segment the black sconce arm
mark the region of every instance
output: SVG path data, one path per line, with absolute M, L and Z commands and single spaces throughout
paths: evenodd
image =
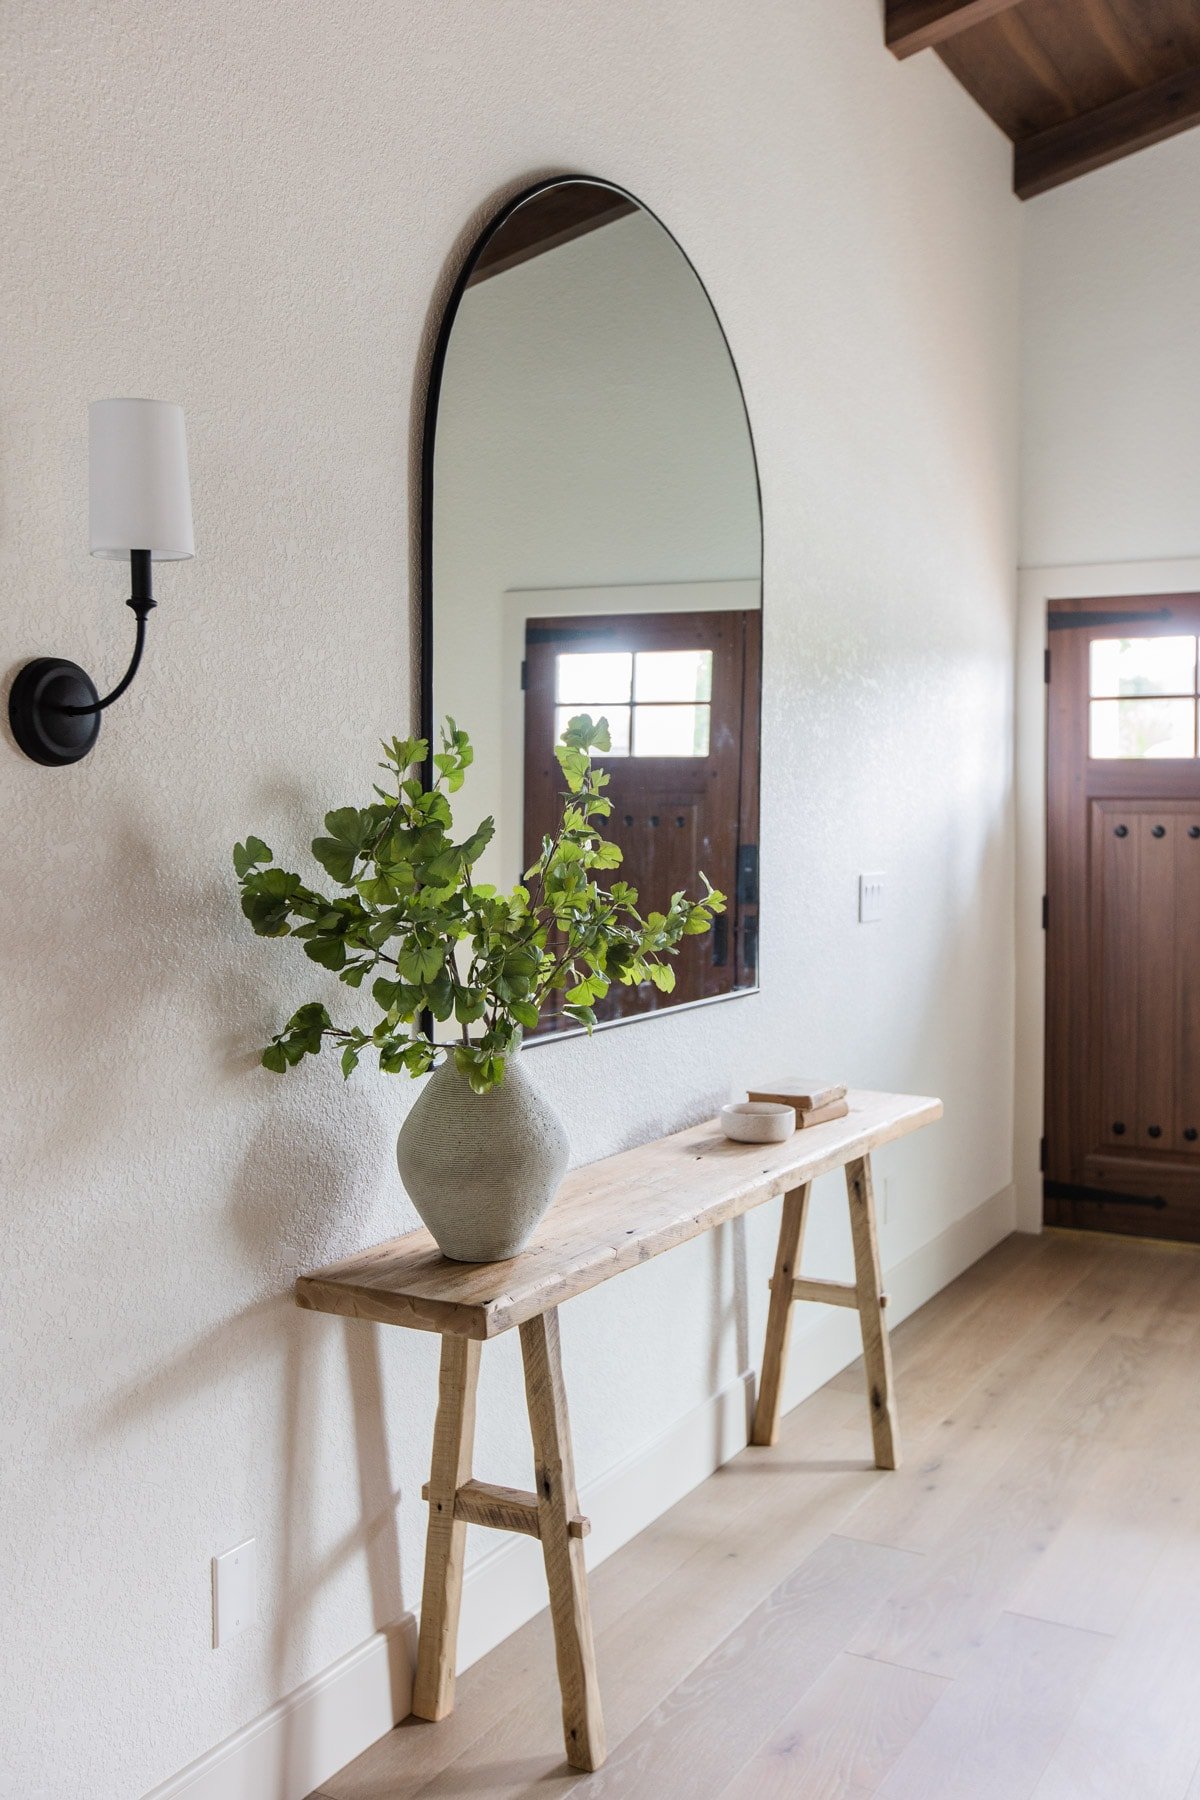
M 146 623 L 149 613 L 156 605 L 152 592 L 151 553 L 143 550 L 131 551 L 131 598 L 126 602 L 136 615 L 135 645 L 130 663 L 123 677 L 107 696 L 90 705 L 73 705 L 42 702 L 51 710 L 74 717 L 84 717 L 103 711 L 121 697 L 128 689 L 137 673 L 145 647 Z
M 89 676 L 77 664 L 57 658 L 39 658 L 25 665 L 17 674 L 9 698 L 9 720 L 17 744 L 32 759 L 46 766 L 61 766 L 78 761 L 91 750 L 99 734 L 102 713 L 128 690 L 138 671 L 144 653 L 147 617 L 156 604 L 152 594 L 151 551 L 135 550 L 131 552 L 131 596 L 127 603 L 137 618 L 134 651 L 125 675 L 102 700 Z

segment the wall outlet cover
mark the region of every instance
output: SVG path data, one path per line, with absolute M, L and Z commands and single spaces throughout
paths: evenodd
M 860 923 L 878 922 L 883 918 L 884 908 L 884 890 L 885 878 L 883 873 L 864 873 L 859 875 L 859 903 L 858 914 Z
M 220 1647 L 255 1622 L 257 1609 L 256 1540 L 250 1537 L 243 1543 L 212 1559 L 213 1639 L 214 1648 Z

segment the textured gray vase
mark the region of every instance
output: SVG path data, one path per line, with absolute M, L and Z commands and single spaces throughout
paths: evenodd
M 446 1256 L 466 1263 L 505 1260 L 520 1252 L 548 1207 L 568 1165 L 569 1143 L 562 1122 L 524 1074 L 519 1054 L 508 1057 L 503 1082 L 486 1094 L 475 1094 L 450 1058 L 433 1073 L 400 1130 L 396 1157 L 402 1181 L 420 1216 Z

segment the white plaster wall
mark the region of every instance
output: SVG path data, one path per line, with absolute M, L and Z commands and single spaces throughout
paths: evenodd
M 901 68 L 883 50 L 874 0 L 580 2 L 319 0 L 170 7 L 153 0 L 10 0 L 4 14 L 3 404 L 0 422 L 1 671 L 45 651 L 75 655 L 103 681 L 123 668 L 130 632 L 120 571 L 85 557 L 85 402 L 136 391 L 183 401 L 190 425 L 199 557 L 161 572 L 148 667 L 80 767 L 43 771 L 1 741 L 4 1355 L 0 1789 L 25 1800 L 131 1800 L 417 1601 L 436 1342 L 299 1314 L 287 1299 L 291 1275 L 413 1223 L 392 1171 L 392 1141 L 411 1090 L 317 1065 L 283 1082 L 256 1069 L 255 1045 L 322 978 L 297 954 L 253 939 L 237 915 L 227 847 L 250 827 L 298 858 L 324 807 L 365 791 L 378 735 L 413 723 L 410 567 L 414 385 L 454 255 L 497 196 L 548 170 L 582 167 L 626 184 L 672 225 L 708 285 L 737 355 L 760 452 L 767 534 L 762 996 L 532 1052 L 582 1160 L 704 1115 L 764 1058 L 945 1096 L 945 1125 L 887 1156 L 890 1264 L 1006 1186 L 1012 1148 L 1012 671 L 1017 220 L 1003 142 L 933 58 Z M 563 1330 L 583 1487 L 724 1383 L 757 1352 L 773 1218 L 766 1212 L 572 1304 Z M 513 1343 L 485 1358 L 478 1465 L 491 1479 L 529 1480 Z M 209 1648 L 209 1555 L 252 1533 L 260 1546 L 260 1623 L 219 1653 Z M 854 924 L 858 869 L 888 871 L 887 922 Z M 813 1236 L 813 1268 L 833 1272 L 847 1250 L 825 1202 Z
M 1200 553 L 1200 135 L 1192 131 L 1029 202 L 1024 207 L 1022 486 L 1022 564 L 1040 567 L 1186 558 Z

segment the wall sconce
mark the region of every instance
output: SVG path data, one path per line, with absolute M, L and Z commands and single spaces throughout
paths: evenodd
M 183 411 L 177 404 L 138 398 L 114 398 L 93 402 L 89 409 L 90 550 L 97 557 L 130 559 L 132 593 L 127 603 L 137 617 L 135 644 L 129 668 L 115 688 L 101 700 L 92 679 L 76 663 L 46 656 L 27 663 L 17 674 L 9 698 L 9 719 L 16 742 L 28 757 L 48 767 L 76 763 L 91 750 L 99 734 L 102 712 L 127 691 L 142 659 L 148 614 L 153 608 L 151 560 L 181 560 L 195 554 Z

